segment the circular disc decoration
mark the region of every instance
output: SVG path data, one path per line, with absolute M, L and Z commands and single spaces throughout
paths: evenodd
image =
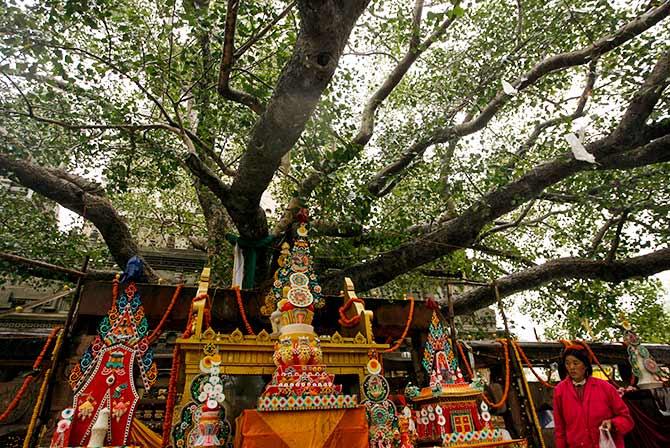
M 392 420 L 392 416 L 387 408 L 381 405 L 375 404 L 370 410 L 370 416 L 372 421 L 374 425 L 380 426 L 384 425 Z
M 309 283 L 309 278 L 306 274 L 299 272 L 291 274 L 290 279 L 290 284 L 294 287 L 308 287 Z
M 489 407 L 488 406 L 485 402 L 482 401 L 480 405 L 480 408 L 483 412 L 488 411 Z
M 483 411 L 481 414 L 481 418 L 486 422 L 490 421 L 491 419 L 491 414 L 487 411 Z
M 387 399 L 390 389 L 387 381 L 382 375 L 367 375 L 363 382 L 363 393 L 368 400 L 375 402 L 380 402 Z
M 293 288 L 287 293 L 287 298 L 291 304 L 297 307 L 307 307 L 313 303 L 314 299 L 310 291 L 306 288 Z
M 305 254 L 301 253 L 294 253 L 291 259 L 291 268 L 296 272 L 304 272 L 308 270 L 309 258 Z
M 375 375 L 380 374 L 381 372 L 382 367 L 380 362 L 376 359 L 370 359 L 367 364 L 367 369 L 370 374 Z
M 643 358 L 647 358 L 651 355 L 650 354 L 647 348 L 641 345 L 639 345 L 638 348 L 638 352 Z
M 657 364 L 654 359 L 650 358 L 646 358 L 645 360 L 644 358 L 643 364 L 646 370 L 652 374 L 656 374 L 658 370 L 658 368 Z
M 61 413 L 61 417 L 64 419 L 71 419 L 74 414 L 74 409 L 70 408 L 65 408 Z
M 439 415 L 437 422 L 439 426 L 445 426 L 446 424 L 446 419 L 443 415 Z

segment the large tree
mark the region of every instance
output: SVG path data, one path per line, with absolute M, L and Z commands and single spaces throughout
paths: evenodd
M 571 303 L 566 313 L 580 313 L 581 302 L 589 302 L 593 316 L 615 301 L 623 281 L 632 297 L 655 297 L 658 285 L 630 282 L 669 269 L 670 129 L 668 86 L 670 74 L 669 1 L 609 2 L 604 0 L 437 1 L 302 0 L 292 1 L 50 1 L 33 4 L 4 0 L 0 17 L 1 82 L 0 169 L 16 181 L 84 217 L 98 228 L 114 260 L 121 266 L 139 250 L 131 224 L 133 197 L 164 197 L 181 188 L 192 227 L 199 218 L 206 227 L 207 242 L 195 234 L 186 235 L 213 254 L 228 252 L 225 233 L 234 232 L 250 246 L 272 235 L 279 241 L 289 233 L 298 207 L 309 207 L 319 244 L 315 249 L 325 289 L 336 293 L 345 275 L 362 291 L 397 281 L 459 275 L 495 283 L 470 290 L 455 297 L 456 312 L 468 312 L 494 302 L 496 287 L 501 297 L 534 289 Z M 266 278 L 273 251 L 259 248 L 258 285 Z M 270 192 L 279 210 L 273 215 L 260 205 L 264 192 Z

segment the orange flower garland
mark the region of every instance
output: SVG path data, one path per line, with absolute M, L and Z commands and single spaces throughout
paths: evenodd
M 411 294 L 409 298 L 410 302 L 410 308 L 403 332 L 400 338 L 393 346 L 388 349 L 382 351 L 382 353 L 387 353 L 392 352 L 398 349 L 406 337 L 409 329 L 413 320 L 415 302 L 414 298 Z
M 342 306 L 338 310 L 340 317 L 338 321 L 339 324 L 347 328 L 353 327 L 359 324 L 360 320 L 360 315 L 353 316 L 352 318 L 347 318 L 345 313 L 349 310 L 354 303 L 364 303 L 362 299 L 356 298 L 351 298 Z
M 0 422 L 4 421 L 18 405 L 31 383 L 37 376 L 39 367 L 42 363 L 47 350 L 53 340 L 62 328 L 59 326 L 52 329 L 52 330 L 44 344 L 41 351 L 35 360 L 32 367 L 32 372 L 25 377 L 21 386 L 17 393 L 4 412 L 0 416 Z
M 147 339 L 149 344 L 151 344 L 160 336 L 162 329 L 176 302 L 178 298 L 183 287 L 183 283 L 177 284 L 177 286 L 170 303 L 167 308 L 161 320 L 157 326 Z M 117 289 L 118 287 L 118 281 L 117 283 Z
M 530 361 L 521 347 L 518 342 L 513 340 L 512 343 L 523 360 L 524 362 L 533 374 L 543 386 L 551 389 L 555 388 L 555 386 L 546 381 L 538 375 Z
M 493 408 L 499 408 L 503 406 L 507 400 L 510 387 L 510 363 L 508 341 L 505 339 L 497 339 L 496 341 L 502 345 L 505 357 L 505 383 L 503 395 L 497 403 L 492 402 L 485 394 L 482 394 L 482 398 L 487 404 Z M 460 343 L 456 343 L 470 378 L 474 378 L 474 375 L 470 365 L 466 358 Z
M 235 292 L 237 302 L 243 322 L 245 326 L 246 330 L 249 335 L 255 335 L 254 331 L 248 320 L 243 301 L 241 295 L 240 286 L 235 286 L 232 288 Z

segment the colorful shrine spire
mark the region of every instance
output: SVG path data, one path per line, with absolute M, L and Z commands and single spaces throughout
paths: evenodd
M 299 223 L 293 246 L 290 250 L 287 242 L 282 245 L 282 253 L 280 257 L 280 266 L 275 276 L 275 281 L 272 287 L 272 292 L 277 309 L 281 310 L 286 309 L 303 308 L 313 312 L 315 307 L 320 309 L 324 304 L 323 296 L 320 285 L 312 264 L 312 256 L 309 250 L 309 242 L 307 238 L 309 231 L 307 225 L 307 212 L 304 208 L 295 216 Z
M 431 378 L 431 383 L 452 384 L 462 379 L 462 375 L 459 375 L 460 371 L 448 334 L 448 329 L 445 324 L 439 317 L 434 309 L 430 322 L 427 340 L 425 344 L 422 365 Z
M 342 394 L 342 386 L 334 383 L 334 375 L 328 373 L 322 362 L 323 358 L 320 342 L 311 324 L 313 319 L 315 307 L 323 306 L 323 296 L 316 276 L 311 265 L 311 257 L 309 249 L 306 211 L 302 210 L 297 217 L 299 224 L 293 247 L 284 242 L 272 292 L 276 308 L 271 317 L 278 339 L 273 357 L 277 369 L 258 401 L 258 410 L 265 411 L 335 409 L 357 407 L 357 400 L 355 396 Z

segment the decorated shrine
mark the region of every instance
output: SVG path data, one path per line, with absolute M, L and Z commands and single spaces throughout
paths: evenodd
M 526 447 L 532 433 L 534 445 L 545 446 L 540 433 L 513 431 L 523 435 L 513 439 L 498 416 L 516 385 L 516 400 L 525 399 L 527 420 L 537 427 L 537 418 L 528 382 L 524 376 L 522 361 L 538 376 L 519 343 L 508 338 L 497 340 L 497 362 L 505 368 L 505 389 L 496 404 L 486 397 L 484 380 L 474 369 L 460 342 L 454 342 L 453 320 L 448 327 L 434 302 L 424 305 L 423 327 L 412 334 L 417 341 L 425 333 L 421 351 L 408 352 L 422 374 L 412 376 L 422 388 L 385 370 L 385 364 L 406 340 L 410 328 L 414 323 L 414 298 L 400 301 L 407 315 L 400 338 L 393 345 L 377 342 L 372 327 L 377 317 L 357 295 L 351 279 L 345 279 L 340 296 L 327 299 L 342 301 L 336 316 L 324 312 L 326 300 L 312 265 L 306 215 L 302 214 L 291 244 L 282 243 L 272 288 L 251 320 L 239 287 L 231 288 L 240 318 L 240 328 L 220 332 L 213 316 L 216 293 L 211 295 L 209 267 L 202 271 L 197 289 L 189 293 L 179 336 L 170 343 L 169 370 L 160 417 L 163 428 L 146 427 L 137 403 L 149 395 L 159 376 L 153 349 L 179 299 L 182 286 L 178 286 L 154 329 L 150 329 L 138 283 L 142 268 L 140 259 L 131 260 L 123 276 L 113 280 L 111 305 L 97 326 L 97 333 L 68 374 L 72 395 L 64 409 L 60 408 L 49 433 L 50 448 L 89 446 L 172 448 L 224 447 L 228 448 L 301 447 L 319 448 Z M 623 325 L 627 357 L 639 388 L 652 390 L 655 396 L 663 396 L 661 369 L 631 328 Z M 316 330 L 319 318 L 338 323 L 337 330 L 320 335 Z M 258 316 L 266 317 L 267 329 L 259 325 Z M 544 387 L 554 387 L 544 380 Z
M 69 383 L 74 392 L 72 407 L 63 410 L 52 439 L 51 448 L 71 446 L 119 446 L 127 444 L 135 410 L 139 398 L 132 367 L 137 366 L 145 389 L 150 389 L 156 380 L 157 372 L 153 357 L 153 351 L 150 346 L 154 335 L 150 335 L 140 295 L 135 284 L 142 270 L 141 261 L 135 257 L 129 262 L 122 280 L 116 279 L 112 306 L 99 326 L 99 333 L 69 375 Z M 119 288 L 123 288 L 121 294 L 117 296 Z
M 166 445 L 178 447 L 215 446 L 220 445 L 197 445 L 180 429 L 198 420 L 197 409 L 193 404 L 202 359 L 215 353 L 220 363 L 218 372 L 223 375 L 272 375 L 257 398 L 256 409 L 244 409 L 236 423 L 235 446 L 253 447 L 312 446 L 316 447 L 367 446 L 369 433 L 365 407 L 358 404 L 358 390 L 365 381 L 370 354 L 390 347 L 375 342 L 371 322 L 372 316 L 357 298 L 350 280 L 345 286 L 345 301 L 356 304 L 343 311 L 344 317 L 356 323 L 346 328 L 345 335 L 355 330 L 354 336 L 344 336 L 339 332 L 329 335 L 317 335 L 313 326 L 315 310 L 321 307 L 324 300 L 317 277 L 312 268 L 306 219 L 298 227 L 292 247 L 285 243 L 282 248 L 272 289 L 265 301 L 265 312 L 272 324 L 272 334 L 264 329 L 255 333 L 244 316 L 246 335 L 239 329 L 227 334 L 218 332 L 211 328 L 208 316 L 207 276 L 203 276 L 200 289 L 193 303 L 186 331 L 177 341 L 173 362 L 175 383 L 178 376 L 180 359 L 184 361 L 184 393 L 172 416 L 168 415 L 165 422 L 173 421 Z M 357 377 L 359 385 L 353 393 L 346 393 L 337 381 L 337 374 Z M 395 413 L 388 412 L 389 418 L 395 418 Z M 173 389 L 170 395 L 177 395 Z M 195 412 L 184 411 L 193 408 Z
M 507 432 L 491 425 L 491 416 L 487 404 L 482 401 L 478 407 L 483 391 L 483 386 L 478 378 L 472 382 L 465 381 L 449 338 L 447 327 L 438 315 L 437 311 L 433 311 L 423 355 L 422 364 L 429 376 L 430 382 L 427 387 L 420 388 L 409 385 L 406 390 L 406 395 L 412 401 L 414 408 L 413 417 L 418 446 L 442 446 L 446 447 L 489 446 L 527 447 L 527 442 L 523 439 L 511 440 Z

